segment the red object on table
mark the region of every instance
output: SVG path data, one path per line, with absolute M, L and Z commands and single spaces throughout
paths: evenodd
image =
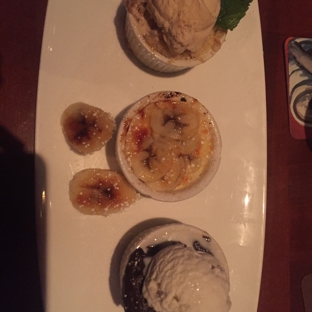
M 267 219 L 262 282 L 258 312 L 292 311 L 297 312 L 304 311 L 301 283 L 305 275 L 312 273 L 312 142 L 292 139 L 289 130 L 285 68 L 283 49 L 284 41 L 291 36 L 312 38 L 312 2 L 308 0 L 297 1 L 283 0 L 259 0 L 266 78 L 268 137 Z M 1 282 L 3 287 L 1 305 L 4 311 L 43 311 L 41 302 L 36 254 L 34 190 L 34 183 L 29 183 L 34 177 L 33 168 L 35 137 L 35 119 L 37 88 L 42 38 L 47 0 L 39 1 L 14 1 L 0 1 L 0 190 L 1 226 L 3 243 L 1 252 L 4 262 Z

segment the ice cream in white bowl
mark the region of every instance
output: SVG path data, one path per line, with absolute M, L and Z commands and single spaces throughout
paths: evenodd
M 217 172 L 221 158 L 221 137 L 216 122 L 206 107 L 193 97 L 179 92 L 164 91 L 150 94 L 142 98 L 129 109 L 124 116 L 118 128 L 116 144 L 116 152 L 118 161 L 123 173 L 130 183 L 143 195 L 162 201 L 180 201 L 191 197 L 197 194 L 207 187 Z
M 121 261 L 120 274 L 123 302 L 125 311 L 158 312 L 227 312 L 231 309 L 231 301 L 229 295 L 230 290 L 229 271 L 225 255 L 216 241 L 206 232 L 193 226 L 179 223 L 173 223 L 148 229 L 134 238 L 125 251 Z
M 125 0 L 125 4 L 127 9 L 125 31 L 129 46 L 137 58 L 145 65 L 157 71 L 164 72 L 176 72 L 202 64 L 212 57 L 220 48 L 226 37 L 226 31 L 221 29 L 215 25 L 220 9 L 220 0 L 172 0 L 168 1 L 162 0 Z

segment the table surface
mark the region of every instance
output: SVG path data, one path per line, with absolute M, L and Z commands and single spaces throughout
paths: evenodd
M 283 46 L 285 40 L 292 36 L 312 38 L 312 0 L 291 1 L 287 0 L 259 0 L 266 79 L 268 160 L 266 232 L 262 280 L 258 312 L 283 311 L 304 311 L 301 283 L 304 276 L 312 273 L 312 182 L 312 143 L 308 140 L 294 140 L 290 134 L 287 107 L 287 98 Z M 34 179 L 35 116 L 40 54 L 47 0 L 24 1 L 20 0 L 8 1 L 2 0 L 0 4 L 0 184 L 1 232 L 4 267 L 1 279 L 4 311 L 43 311 L 40 294 L 36 249 L 34 187 L 29 178 Z

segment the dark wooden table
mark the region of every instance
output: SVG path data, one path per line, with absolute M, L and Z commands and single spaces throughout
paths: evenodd
M 287 93 L 286 89 L 283 44 L 287 37 L 294 36 L 312 38 L 312 0 L 295 1 L 285 0 L 259 0 L 262 25 L 263 43 L 266 77 L 268 142 L 268 180 L 266 236 L 262 280 L 258 312 L 297 312 L 304 311 L 301 283 L 304 276 L 312 272 L 312 144 L 305 140 L 295 140 L 290 136 L 287 109 Z M 31 182 L 34 177 L 35 112 L 40 53 L 47 0 L 15 1 L 0 0 L 0 195 L 1 229 L 1 272 L 0 311 L 43 311 L 40 296 L 36 249 L 35 223 L 34 186 Z

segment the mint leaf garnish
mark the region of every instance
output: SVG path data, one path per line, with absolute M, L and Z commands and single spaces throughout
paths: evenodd
M 219 14 L 215 25 L 225 30 L 232 30 L 237 26 L 241 19 L 245 16 L 248 9 L 252 0 L 221 0 L 221 6 Z

